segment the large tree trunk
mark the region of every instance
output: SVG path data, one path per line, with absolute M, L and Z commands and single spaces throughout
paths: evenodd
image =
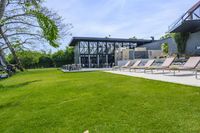
M 10 75 L 6 68 L 7 68 L 7 62 L 5 60 L 4 53 L 3 55 L 2 51 L 0 51 L 0 65 L 1 63 L 0 67 L 2 70 L 8 73 L 8 75 Z
M 5 54 L 4 54 L 3 50 L 0 50 L 0 55 L 2 62 L 0 63 L 4 66 L 7 66 L 8 63 L 5 58 Z
M 6 36 L 5 34 L 4 36 L 4 33 L 2 29 L 2 27 L 0 27 L 0 34 L 3 39 L 13 55 L 14 58 L 20 70 L 23 71 L 24 70 L 18 57 L 17 56 L 15 51 L 10 42 Z M 0 20 L 2 20 L 5 10 L 6 6 L 7 0 L 1 0 L 0 3 Z
M 6 36 L 6 34 L 5 36 L 1 27 L 0 29 L 0 34 L 8 47 L 12 54 L 17 64 L 18 68 L 22 71 L 24 71 L 24 69 L 21 63 L 21 62 L 18 57 L 15 51 L 10 42 Z
M 7 1 L 8 0 L 1 0 L 0 3 L 0 21 L 2 19 L 4 14 Z

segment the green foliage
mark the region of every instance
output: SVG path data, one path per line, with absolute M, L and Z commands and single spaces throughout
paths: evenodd
M 44 53 L 43 53 L 41 57 L 40 56 L 38 66 L 41 68 L 47 68 L 54 67 L 54 63 L 51 57 L 52 56 Z
M 51 19 L 47 16 L 41 12 L 34 10 L 32 10 L 27 13 L 34 15 L 36 17 L 40 27 L 42 30 L 43 35 L 46 40 L 49 41 L 49 44 L 54 47 L 58 47 L 59 45 L 57 41 L 56 41 L 59 37 L 59 31 L 57 26 L 54 20 Z
M 24 68 L 30 69 L 31 68 L 44 68 L 57 67 L 61 67 L 62 65 L 71 64 L 74 62 L 74 52 L 73 48 L 68 48 L 68 47 L 64 50 L 60 50 L 52 54 L 48 54 L 44 52 L 32 51 L 18 51 L 17 54 Z M 8 58 L 9 63 L 13 64 L 17 64 L 16 63 L 12 55 L 9 55 Z
M 168 43 L 163 43 L 161 47 L 162 47 L 162 50 L 164 54 L 168 54 L 169 50 L 169 46 Z
M 184 54 L 185 52 L 186 47 L 188 38 L 189 38 L 189 33 L 176 33 L 172 34 L 172 36 L 174 39 L 176 41 L 179 54 Z
M 40 3 L 44 0 L 26 0 L 25 2 L 25 6 L 28 7 L 29 7 L 33 6 L 37 8 L 37 9 L 40 8 L 39 2 Z
M 61 66 L 66 64 L 67 57 L 66 56 L 64 51 L 60 50 L 58 51 L 52 55 L 52 58 L 55 63 L 55 66 Z
M 82 133 L 86 130 L 88 130 L 92 133 L 199 133 L 200 129 L 200 95 L 200 88 L 176 84 L 145 79 L 100 72 L 68 73 L 63 73 L 54 69 L 44 69 L 40 70 L 30 70 L 27 72 L 20 73 L 8 79 L 1 81 L 0 86 L 0 132 L 3 133 L 7 132 L 8 133 L 51 133 L 55 132 L 62 133 Z
M 57 67 L 59 67 L 66 64 L 70 64 L 73 63 L 74 59 L 74 49 L 69 47 L 64 51 L 60 50 L 61 51 L 58 51 L 52 55 L 52 60 L 54 61 L 54 65 Z
M 161 39 L 171 38 L 171 34 L 169 33 L 166 34 L 159 39 L 163 40 Z
M 18 56 L 23 66 L 23 67 L 28 68 L 37 68 L 37 64 L 39 63 L 39 58 L 43 55 L 39 52 L 33 51 L 19 51 L 18 53 L 17 51 L 17 56 Z M 11 64 L 15 64 L 16 63 L 12 55 L 10 55 L 8 56 L 8 60 Z

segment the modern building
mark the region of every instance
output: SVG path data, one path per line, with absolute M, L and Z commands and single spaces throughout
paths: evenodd
M 189 33 L 189 37 L 187 41 L 185 54 L 188 55 L 200 55 L 200 1 L 199 1 L 185 13 L 176 21 L 170 26 L 169 27 L 169 32 L 172 33 Z
M 185 13 L 176 21 L 171 25 L 169 27 L 168 33 L 189 33 L 189 37 L 186 44 L 185 54 L 191 56 L 199 56 L 200 54 L 200 1 L 199 1 Z M 169 37 L 169 38 L 162 39 L 154 41 L 150 43 L 139 46 L 147 48 L 148 51 L 155 50 L 161 50 L 161 47 L 163 43 L 167 43 L 169 47 L 169 55 L 177 54 L 178 52 L 177 44 L 173 38 Z
M 134 39 L 130 39 L 110 38 L 103 38 L 85 37 L 73 37 L 69 45 L 69 46 L 73 46 L 75 49 L 75 63 L 77 64 L 81 64 L 82 66 L 83 67 L 90 68 L 110 66 L 114 65 L 115 61 L 115 53 L 116 49 L 122 48 L 135 49 L 135 47 L 149 43 L 153 42 L 153 40 Z
M 155 58 L 162 54 L 161 48 L 163 43 L 167 43 L 169 47 L 169 55 L 177 54 L 178 52 L 177 44 L 173 38 L 167 38 L 159 40 L 155 40 L 152 38 L 151 40 L 135 39 L 131 39 L 109 38 L 104 38 L 84 37 L 73 37 L 69 45 L 75 47 L 75 63 L 80 64 L 84 67 L 100 67 L 111 66 L 115 63 L 116 65 L 116 60 L 122 59 L 122 60 L 143 58 Z M 190 33 L 189 38 L 187 41 L 186 50 L 185 54 L 191 56 L 200 55 L 200 0 L 191 8 L 185 13 L 181 17 L 181 18 L 170 26 L 168 33 Z M 115 56 L 120 55 L 117 57 Z

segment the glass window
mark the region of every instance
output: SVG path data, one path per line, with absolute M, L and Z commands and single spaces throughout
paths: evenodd
M 123 43 L 123 48 L 129 48 L 129 43 Z
M 79 45 L 80 45 L 80 54 L 88 54 L 89 53 L 88 48 L 88 42 L 82 41 L 81 41 Z
M 106 54 L 107 52 L 106 42 L 99 42 L 98 49 L 99 47 L 98 53 L 101 54 Z
M 110 42 L 107 43 L 108 54 L 113 54 L 114 52 L 114 43 Z
M 137 43 L 130 43 L 130 47 L 128 48 L 133 49 L 137 46 Z
M 97 54 L 97 42 L 91 42 L 89 43 L 90 47 L 90 54 Z
M 122 43 L 118 42 L 116 42 L 115 45 L 116 49 L 119 48 L 123 47 L 122 46 Z

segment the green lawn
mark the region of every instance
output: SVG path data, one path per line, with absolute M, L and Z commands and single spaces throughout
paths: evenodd
M 6 132 L 10 133 L 14 132 L 35 133 L 49 133 L 53 132 L 58 133 L 81 133 L 86 130 L 88 130 L 92 133 L 183 133 L 200 133 L 200 88 L 162 82 L 124 76 L 101 72 L 63 73 L 55 69 L 46 69 L 44 70 L 29 70 L 28 72 L 20 73 L 8 79 L 0 81 L 0 133 Z

